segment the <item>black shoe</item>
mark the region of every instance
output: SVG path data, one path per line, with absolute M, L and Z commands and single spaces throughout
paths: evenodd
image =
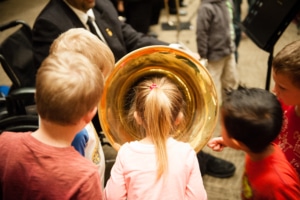
M 206 169 L 205 173 L 208 175 L 218 178 L 228 178 L 234 175 L 236 168 L 233 163 L 230 162 L 213 156 L 209 154 L 205 155 L 208 157 L 206 165 Z

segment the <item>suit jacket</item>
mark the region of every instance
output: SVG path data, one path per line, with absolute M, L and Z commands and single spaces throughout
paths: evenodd
M 110 0 L 96 0 L 96 4 L 93 9 L 96 23 L 103 35 L 108 45 L 112 51 L 117 61 L 128 53 L 139 48 L 151 45 L 169 45 L 166 43 L 158 40 L 152 37 L 149 37 L 141 33 L 136 32 L 131 26 L 119 20 L 117 12 Z M 72 28 L 85 28 L 85 27 L 75 13 L 68 7 L 63 0 L 50 0 L 50 1 L 41 12 L 34 23 L 33 30 L 33 45 L 35 57 L 35 65 L 37 69 L 43 61 L 49 53 L 50 44 L 62 33 Z

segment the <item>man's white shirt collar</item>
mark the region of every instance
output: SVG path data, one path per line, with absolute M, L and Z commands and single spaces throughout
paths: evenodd
M 86 28 L 88 27 L 86 23 L 87 23 L 88 17 L 90 17 L 94 20 L 95 20 L 95 16 L 92 9 L 90 9 L 85 13 L 82 11 L 76 8 L 71 5 L 65 0 L 64 1 L 74 12 L 78 17 L 82 23 L 86 26 Z

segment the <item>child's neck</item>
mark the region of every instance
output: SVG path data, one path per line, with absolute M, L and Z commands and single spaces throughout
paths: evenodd
M 271 143 L 263 152 L 259 153 L 247 152 L 248 155 L 252 161 L 258 161 L 262 160 L 270 155 L 274 152 L 274 147 Z
M 60 148 L 67 147 L 71 146 L 71 144 L 75 136 L 81 129 L 76 126 L 63 126 L 48 122 L 43 121 L 45 122 L 41 122 L 38 130 L 32 133 L 32 136 L 41 142 L 50 146 L 58 147 Z
M 153 142 L 151 138 L 147 136 L 141 140 L 140 141 L 141 143 L 146 144 L 153 144 Z
M 154 144 L 153 140 L 148 136 L 146 136 L 146 137 L 140 140 L 139 142 L 143 143 L 144 144 Z

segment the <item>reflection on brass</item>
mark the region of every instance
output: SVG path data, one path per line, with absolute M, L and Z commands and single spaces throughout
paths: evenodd
M 106 82 L 102 98 L 99 104 L 99 116 L 101 125 L 104 133 L 113 146 L 118 146 L 130 141 L 142 139 L 144 137 L 139 130 L 134 125 L 129 123 L 127 117 L 133 96 L 132 95 L 133 89 L 139 81 L 151 76 L 167 76 L 176 83 L 184 95 L 186 103 L 185 114 L 186 126 L 179 128 L 173 137 L 178 140 L 190 143 L 197 153 L 201 150 L 211 137 L 217 122 L 218 116 L 218 102 L 215 87 L 211 78 L 205 67 L 197 60 L 186 52 L 167 46 L 149 46 L 134 51 L 125 56 L 117 62 L 115 68 L 112 73 L 108 78 Z

